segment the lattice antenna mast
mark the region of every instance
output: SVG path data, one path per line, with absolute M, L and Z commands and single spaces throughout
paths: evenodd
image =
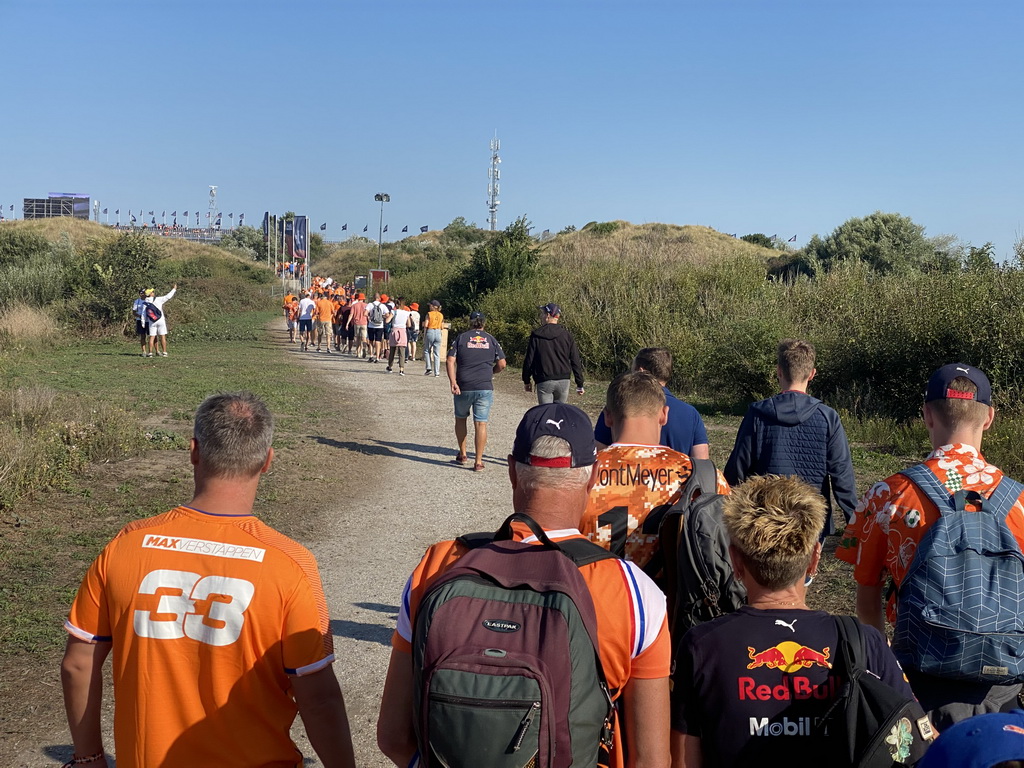
M 496 135 L 490 142 L 491 156 L 491 161 L 488 173 L 488 206 L 490 231 L 495 231 L 497 227 L 497 211 L 500 204 L 499 198 L 500 188 L 500 166 L 501 160 L 498 153 L 500 149 L 500 142 Z
M 217 197 L 217 191 L 218 187 L 215 185 L 209 185 L 209 219 L 208 228 L 212 230 L 215 224 L 218 212 Z

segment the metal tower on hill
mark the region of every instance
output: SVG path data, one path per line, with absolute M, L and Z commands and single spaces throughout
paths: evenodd
M 488 206 L 490 230 L 494 232 L 497 228 L 497 210 L 500 203 L 498 198 L 500 190 L 500 171 L 499 167 L 501 160 L 498 154 L 500 147 L 500 142 L 495 133 L 495 137 L 490 141 L 491 157 L 491 161 L 488 173 L 489 182 L 488 185 Z
M 218 212 L 217 197 L 217 191 L 218 187 L 215 185 L 209 185 L 210 192 L 209 195 L 209 207 L 207 228 L 212 229 L 214 228 Z

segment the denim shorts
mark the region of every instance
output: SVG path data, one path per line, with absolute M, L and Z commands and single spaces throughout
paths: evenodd
M 455 416 L 458 420 L 468 418 L 471 408 L 474 422 L 487 422 L 493 401 L 493 390 L 464 390 L 458 395 L 453 395 Z

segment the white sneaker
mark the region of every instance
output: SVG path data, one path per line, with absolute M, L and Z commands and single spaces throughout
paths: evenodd
M 160 352 L 161 356 L 166 357 L 168 356 L 168 353 L 166 352 Z

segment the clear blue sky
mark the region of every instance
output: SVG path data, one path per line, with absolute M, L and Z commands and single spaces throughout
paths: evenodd
M 502 145 L 500 228 L 524 213 L 538 231 L 613 219 L 707 225 L 727 233 L 797 235 L 799 245 L 849 219 L 879 210 L 908 214 L 931 235 L 950 233 L 976 245 L 991 240 L 1003 258 L 1024 228 L 1021 186 L 1024 163 L 1024 62 L 1020 41 L 1024 3 L 957 0 L 705 0 L 698 2 L 523 0 L 500 2 L 262 2 L 25 2 L 1 0 L 0 204 L 60 191 L 87 192 L 111 209 L 206 210 L 208 185 L 218 184 L 220 208 L 258 226 L 264 210 L 306 212 L 315 227 L 326 220 L 331 240 L 377 226 L 376 191 L 392 195 L 384 213 L 393 239 L 402 226 L 441 228 L 458 215 L 485 227 L 488 143 L 497 129 Z

